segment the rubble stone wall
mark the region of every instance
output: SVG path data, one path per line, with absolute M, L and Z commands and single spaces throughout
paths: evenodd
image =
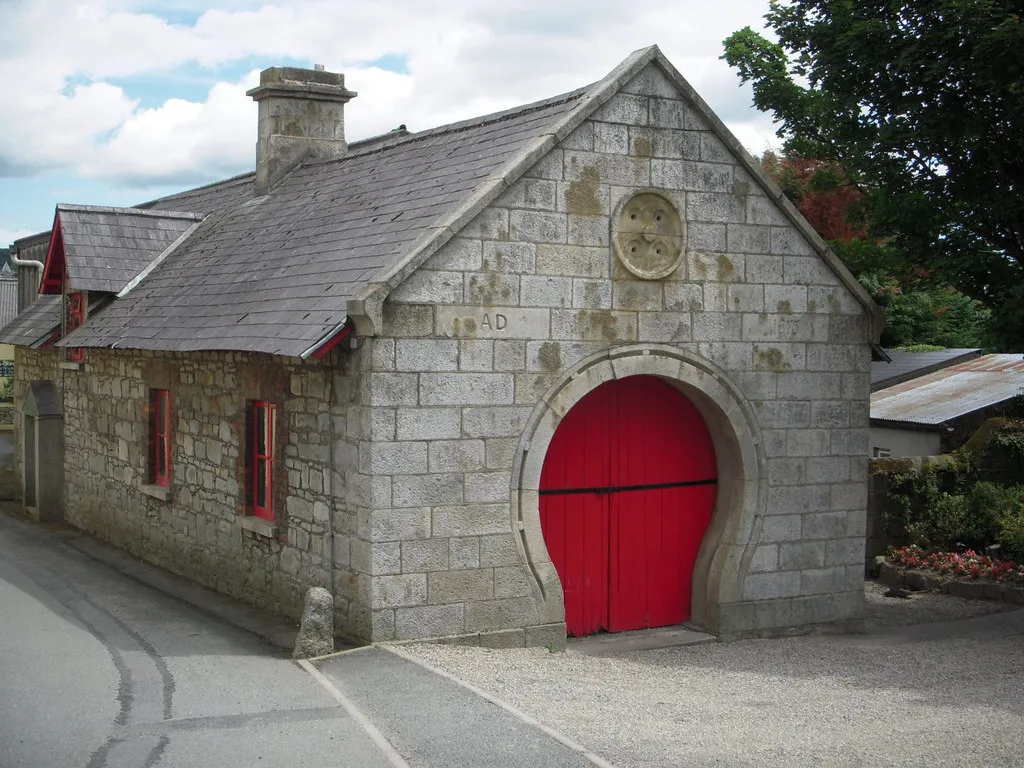
M 333 364 L 237 353 L 170 354 L 89 349 L 83 370 L 57 370 L 55 351 L 25 351 L 19 358 L 16 395 L 21 402 L 29 380 L 47 378 L 58 381 L 63 397 L 65 473 L 64 509 L 67 521 L 133 554 L 224 593 L 291 617 L 300 617 L 305 590 L 311 586 L 331 587 L 332 543 L 336 600 L 336 627 L 339 634 L 354 635 L 348 611 L 357 591 L 350 560 L 355 524 L 345 505 L 346 462 L 356 455 L 348 446 L 346 412 L 353 386 L 350 372 L 339 349 Z M 247 505 L 246 412 L 253 399 L 277 404 L 277 451 L 274 475 L 275 526 L 246 525 L 256 521 Z M 171 402 L 171 484 L 166 491 L 151 484 L 149 461 L 149 389 L 169 389 Z

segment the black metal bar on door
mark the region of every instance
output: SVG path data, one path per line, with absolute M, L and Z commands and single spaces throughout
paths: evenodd
M 612 486 L 569 489 L 543 489 L 539 491 L 539 495 L 560 495 L 590 493 L 605 494 L 617 492 L 637 491 L 707 485 L 717 485 L 717 478 L 697 480 L 627 486 L 610 487 Z

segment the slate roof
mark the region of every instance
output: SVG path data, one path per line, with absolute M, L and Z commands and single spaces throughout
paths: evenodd
M 375 331 L 384 297 L 512 183 L 649 64 L 657 66 L 681 92 L 865 308 L 874 339 L 883 327 L 880 310 L 825 244 L 656 46 L 634 52 L 599 83 L 551 99 L 423 132 L 355 143 L 343 158 L 300 166 L 284 177 L 266 196 L 254 197 L 252 173 L 141 205 L 146 211 L 188 211 L 206 216 L 189 236 L 120 292 L 119 298 L 62 341 L 61 346 L 92 346 L 174 351 L 235 350 L 307 357 L 340 330 L 350 311 Z
M 40 295 L 36 301 L 15 318 L 0 331 L 0 342 L 21 346 L 36 347 L 51 336 L 61 325 L 62 295 Z
M 168 247 L 201 219 L 200 214 L 91 206 L 58 205 L 57 209 L 71 289 L 117 293 Z
M 68 346 L 109 346 L 179 351 L 230 349 L 299 356 L 337 328 L 346 315 L 348 301 L 371 280 L 392 266 L 417 238 L 460 204 L 477 186 L 553 121 L 569 112 L 587 90 L 583 89 L 527 106 L 411 135 L 383 146 L 373 145 L 332 161 L 300 167 L 264 197 L 251 198 L 251 177 L 155 203 L 177 207 L 189 204 L 188 195 L 196 194 L 197 205 L 211 205 L 215 193 L 231 201 L 204 221 L 186 243 L 126 295 L 67 338 Z
M 254 194 L 255 172 L 250 172 L 238 176 L 137 205 L 134 207 L 149 210 L 188 211 L 205 216 L 216 211 L 231 207 L 252 198 Z
M 977 348 L 953 348 L 929 352 L 914 352 L 891 349 L 883 350 L 892 362 L 872 361 L 870 377 L 872 391 L 883 389 L 909 380 L 980 356 L 982 350 Z
M 987 355 L 925 375 L 871 394 L 870 414 L 872 422 L 885 422 L 921 425 L 938 425 L 968 413 L 1006 401 L 1018 395 L 1024 395 L 1024 356 L 1017 353 Z

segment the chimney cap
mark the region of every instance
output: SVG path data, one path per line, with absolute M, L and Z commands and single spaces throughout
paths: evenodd
M 321 64 L 318 69 L 309 69 L 293 67 L 273 67 L 263 70 L 260 75 L 260 85 L 248 91 L 247 95 L 257 101 L 272 96 L 300 98 L 313 98 L 320 100 L 345 102 L 356 96 L 356 92 L 347 90 L 344 86 L 344 74 L 324 71 Z

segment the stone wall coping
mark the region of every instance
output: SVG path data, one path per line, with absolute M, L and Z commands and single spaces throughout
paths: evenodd
M 919 569 L 905 569 L 883 561 L 880 565 L 878 579 L 881 583 L 891 587 L 905 587 L 911 590 L 927 591 L 932 590 L 966 599 L 981 599 L 1005 602 L 1024 606 L 1024 584 L 1017 582 L 1000 582 L 982 579 L 950 577 Z

